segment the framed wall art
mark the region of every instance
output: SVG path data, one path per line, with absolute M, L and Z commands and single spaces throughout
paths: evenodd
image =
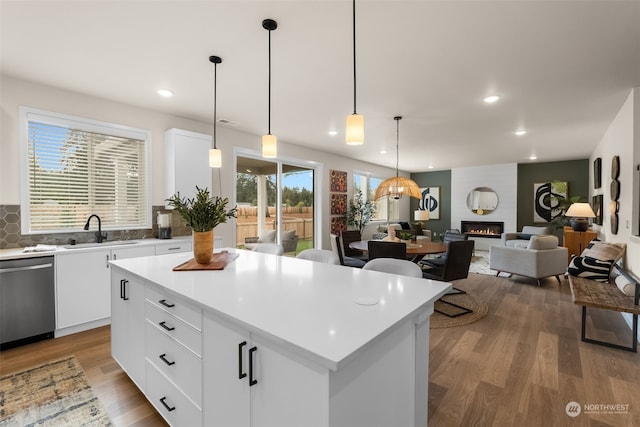
M 591 206 L 596 216 L 594 219 L 594 224 L 599 225 L 603 225 L 603 195 L 596 195 L 592 197 L 592 201 Z
M 564 213 L 561 201 L 568 198 L 568 183 L 563 181 L 552 181 L 554 182 L 534 183 L 533 220 L 535 223 L 546 222 L 550 222 Z
M 347 229 L 346 222 L 346 218 L 343 216 L 339 217 L 332 217 L 330 227 L 332 235 L 333 234 L 339 234 L 340 231 L 343 231 Z
M 347 193 L 347 172 L 335 170 L 330 170 L 330 192 L 338 192 Z
M 440 187 L 426 187 L 420 189 L 422 196 L 419 205 L 419 210 L 429 210 L 429 219 L 432 220 L 439 219 L 440 203 Z
M 346 214 L 347 210 L 347 193 L 330 193 L 330 215 L 342 215 Z
M 601 188 L 602 176 L 602 158 L 599 157 L 594 160 L 593 168 L 594 184 L 594 188 L 596 189 Z

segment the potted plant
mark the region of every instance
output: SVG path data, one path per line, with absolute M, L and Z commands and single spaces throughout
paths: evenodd
M 228 218 L 236 218 L 237 211 L 235 207 L 229 210 L 226 208 L 229 202 L 228 198 L 222 198 L 217 196 L 211 197 L 207 188 L 202 189 L 196 186 L 196 194 L 194 198 L 181 198 L 179 193 L 174 194 L 171 198 L 167 199 L 168 205 L 172 207 L 193 230 L 193 237 L 194 257 L 197 263 L 202 264 L 209 264 L 213 251 L 213 231 L 216 226 L 226 222 Z
M 402 230 L 397 232 L 397 237 L 399 237 L 401 241 L 402 241 L 409 244 L 413 237 L 413 233 L 412 233 L 409 231 Z
M 349 201 L 348 209 L 346 215 L 347 224 L 356 227 L 361 233 L 366 225 L 370 222 L 374 215 L 375 209 L 371 201 L 364 198 L 362 191 L 358 189 L 353 199 Z

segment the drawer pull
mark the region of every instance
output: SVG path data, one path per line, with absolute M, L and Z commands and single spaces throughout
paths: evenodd
M 179 250 L 182 248 L 180 247 L 171 247 L 166 249 L 169 251 L 178 250 Z
M 164 401 L 168 398 L 166 396 L 162 398 L 161 397 L 160 401 L 166 409 L 170 412 L 176 409 L 175 406 L 171 407 Z
M 258 382 L 255 378 L 254 380 L 253 371 L 253 353 L 257 351 L 257 347 L 253 346 L 250 350 L 249 348 L 249 385 L 252 386 L 258 383 Z
M 159 358 L 165 363 L 169 366 L 171 366 L 175 364 L 175 361 L 171 362 L 166 359 L 166 353 L 159 355 Z
M 129 281 L 125 279 L 121 279 L 120 284 L 120 297 L 125 301 L 129 300 L 129 299 L 126 295 L 126 285 L 128 282 Z
M 167 299 L 163 299 L 159 301 L 159 303 L 166 307 L 171 308 L 172 308 L 176 305 L 175 304 L 166 302 L 168 301 L 165 300 Z
M 163 321 L 158 324 L 163 328 L 168 331 L 172 331 L 175 330 L 175 327 L 173 327 L 167 326 L 165 321 Z
M 243 371 L 243 348 L 247 343 L 248 342 L 244 341 L 238 344 L 238 371 L 239 379 L 242 379 L 246 377 L 246 373 L 244 372 Z

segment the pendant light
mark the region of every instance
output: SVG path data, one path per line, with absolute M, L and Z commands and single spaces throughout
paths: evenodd
M 360 145 L 364 143 L 364 116 L 357 114 L 356 105 L 356 21 L 355 0 L 353 0 L 353 77 L 353 97 L 354 103 L 353 114 L 347 116 L 346 121 L 346 144 L 351 145 Z
M 269 32 L 268 57 L 268 66 L 269 70 L 268 75 L 268 133 L 262 136 L 262 157 L 267 158 L 273 158 L 277 157 L 277 140 L 276 136 L 271 134 L 271 56 L 271 32 L 277 28 L 277 21 L 270 19 L 266 19 L 262 21 L 262 27 Z
M 217 65 L 221 63 L 222 59 L 217 56 L 210 56 L 209 61 L 214 64 L 214 73 L 213 96 L 213 148 L 209 150 L 209 166 L 213 168 L 221 168 L 221 150 L 217 149 L 216 138 L 217 114 L 216 89 L 217 85 Z
M 421 192 L 417 184 L 413 180 L 399 176 L 399 122 L 402 118 L 400 115 L 393 118 L 395 119 L 397 124 L 396 139 L 396 176 L 385 180 L 380 184 L 376 190 L 375 199 L 377 200 L 385 197 L 396 199 L 400 199 L 404 194 L 416 198 L 421 199 Z

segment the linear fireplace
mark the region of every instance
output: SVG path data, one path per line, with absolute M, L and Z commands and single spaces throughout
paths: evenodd
M 461 231 L 471 237 L 500 238 L 504 230 L 504 222 L 480 221 L 461 221 Z

